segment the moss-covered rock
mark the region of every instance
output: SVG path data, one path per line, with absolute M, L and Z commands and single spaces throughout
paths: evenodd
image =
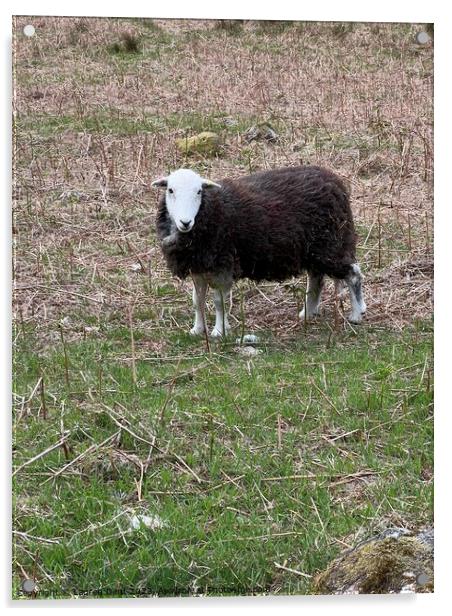
M 176 144 L 180 151 L 185 154 L 195 154 L 197 153 L 205 155 L 211 155 L 216 153 L 220 150 L 221 142 L 219 135 L 213 132 L 205 131 L 191 137 L 185 137 L 177 140 Z
M 425 531 L 416 536 L 396 530 L 379 536 L 359 545 L 332 562 L 325 571 L 316 576 L 314 583 L 314 591 L 320 594 L 372 594 L 418 592 L 433 592 L 433 530 Z

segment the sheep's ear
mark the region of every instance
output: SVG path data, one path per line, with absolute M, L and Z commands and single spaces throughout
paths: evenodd
M 160 187 L 167 187 L 168 181 L 167 182 L 167 177 L 163 177 L 156 180 L 151 183 L 151 186 L 159 188 Z
M 205 188 L 210 188 L 214 187 L 221 188 L 221 185 L 210 180 L 202 178 L 202 187 Z

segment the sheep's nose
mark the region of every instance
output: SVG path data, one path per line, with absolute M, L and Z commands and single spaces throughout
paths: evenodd
M 181 219 L 180 224 L 184 227 L 182 228 L 188 229 L 191 223 L 191 221 L 182 221 Z

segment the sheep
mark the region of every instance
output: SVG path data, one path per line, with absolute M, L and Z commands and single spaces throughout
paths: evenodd
M 310 319 L 319 314 L 320 298 L 325 276 L 333 278 L 338 286 L 348 286 L 351 303 L 350 323 L 360 323 L 366 311 L 362 288 L 362 274 L 355 257 L 356 237 L 347 187 L 333 172 L 317 166 L 298 166 L 259 172 L 233 180 L 225 179 L 217 183 L 206 179 L 189 169 L 180 169 L 152 182 L 152 186 L 166 189 L 159 203 L 156 228 L 166 262 L 173 275 L 182 279 L 190 275 L 193 280 L 194 325 L 189 333 L 196 335 L 205 333 L 205 305 L 208 286 L 212 287 L 216 316 L 212 337 L 224 336 L 231 330 L 225 305 L 234 280 L 246 278 L 256 281 L 282 281 L 307 271 L 308 277 L 305 306 L 299 315 L 301 319 Z

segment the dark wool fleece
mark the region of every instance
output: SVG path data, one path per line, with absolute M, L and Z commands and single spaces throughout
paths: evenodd
M 221 188 L 204 188 L 201 205 L 192 230 L 186 234 L 176 231 L 175 242 L 161 246 L 168 266 L 174 275 L 183 278 L 191 274 L 232 272 L 234 279 L 245 277 L 255 280 L 281 281 L 306 271 L 343 279 L 349 273 L 355 260 L 356 238 L 347 188 L 337 176 L 328 170 L 314 166 L 301 166 L 256 173 L 234 180 L 220 180 Z M 159 204 L 157 220 L 157 233 L 160 241 L 172 233 L 164 195 Z

